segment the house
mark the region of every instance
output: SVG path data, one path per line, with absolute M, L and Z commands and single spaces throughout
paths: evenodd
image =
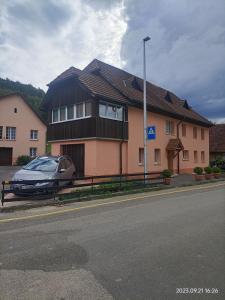
M 107 175 L 123 173 L 136 173 L 144 171 L 143 160 L 143 80 L 122 70 L 95 59 L 82 70 L 72 67 L 61 74 L 48 85 L 48 90 L 43 102 L 43 107 L 48 113 L 47 141 L 51 143 L 52 155 L 67 154 L 74 160 L 79 175 Z M 148 171 L 159 171 L 169 168 L 176 172 L 191 172 L 196 165 L 204 167 L 209 164 L 209 128 L 211 124 L 207 119 L 200 115 L 191 108 L 186 100 L 181 99 L 171 92 L 147 82 L 147 97 L 148 125 L 156 125 L 156 139 L 148 142 Z
M 46 135 L 46 125 L 44 122 L 27 101 L 23 96 L 17 93 L 13 93 L 6 96 L 0 96 L 0 166 L 7 165 L 11 165 L 15 164 L 18 157 L 22 155 L 27 155 L 33 157 L 44 154 L 45 153 Z
M 209 141 L 210 157 L 210 161 L 214 161 L 221 158 L 225 160 L 225 124 L 218 124 L 210 128 L 209 133 Z

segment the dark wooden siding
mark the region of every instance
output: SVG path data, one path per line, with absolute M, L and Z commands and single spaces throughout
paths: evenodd
M 48 126 L 47 135 L 48 141 L 61 140 L 65 140 L 85 138 L 91 138 L 95 137 L 98 138 L 119 139 L 123 139 L 128 140 L 128 122 L 125 122 L 108 119 L 95 117 L 91 117 L 89 118 L 83 119 L 66 122 L 51 124 Z

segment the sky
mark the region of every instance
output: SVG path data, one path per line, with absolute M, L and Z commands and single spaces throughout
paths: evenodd
M 82 69 L 92 60 L 96 58 L 141 77 L 143 73 L 143 39 L 146 35 L 152 39 L 146 43 L 147 79 L 152 82 L 173 92 L 182 99 L 186 99 L 193 108 L 215 123 L 225 123 L 225 0 L 75 0 L 0 0 L 0 77 L 19 81 L 23 83 L 30 83 L 47 91 L 46 85 L 67 68 L 72 66 Z

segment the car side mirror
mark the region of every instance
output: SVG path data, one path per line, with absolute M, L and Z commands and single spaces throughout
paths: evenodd
M 65 169 L 63 169 L 63 168 L 59 170 L 59 173 L 63 173 L 67 170 Z

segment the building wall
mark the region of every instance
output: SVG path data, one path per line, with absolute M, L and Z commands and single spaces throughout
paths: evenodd
M 67 144 L 85 143 L 85 175 L 102 175 L 119 174 L 120 170 L 120 141 L 91 139 L 63 142 L 52 142 L 52 155 L 60 155 L 60 145 Z M 153 113 L 148 113 L 148 125 L 156 125 L 156 140 L 148 141 L 148 170 L 151 172 L 161 171 L 168 168 L 168 163 L 166 147 L 170 139 L 176 138 L 177 134 L 176 130 L 176 126 L 179 121 L 175 119 L 157 114 Z M 183 160 L 182 152 L 180 152 L 180 173 L 192 172 L 194 167 L 197 166 L 206 167 L 209 163 L 209 146 L 208 129 L 204 127 L 205 133 L 205 139 L 201 141 L 201 127 L 199 126 L 188 123 L 184 123 L 186 126 L 186 137 L 182 137 L 181 125 L 180 128 L 180 138 L 184 146 L 184 149 L 189 151 L 189 158 L 187 161 Z M 143 148 L 143 113 L 140 109 L 129 107 L 128 113 L 129 135 L 128 142 L 123 142 L 122 150 L 123 156 L 123 173 L 135 173 L 144 172 L 144 166 L 139 164 L 139 148 Z M 174 122 L 174 135 L 167 135 L 165 132 L 165 126 L 166 120 L 170 120 Z M 160 164 L 154 164 L 154 149 L 161 149 L 161 160 Z M 197 127 L 198 129 L 197 139 L 193 139 L 193 127 Z M 198 151 L 198 162 L 194 163 L 194 150 Z M 205 151 L 205 162 L 201 162 L 201 151 Z M 173 162 L 175 173 L 177 168 L 177 156 Z
M 3 138 L 0 142 L 0 147 L 13 147 L 13 163 L 15 163 L 18 156 L 23 155 L 29 155 L 30 149 L 31 147 L 37 148 L 37 155 L 42 155 L 45 153 L 46 137 L 46 127 L 43 122 L 39 119 L 28 105 L 24 101 L 20 96 L 13 95 L 0 100 L 0 126 L 3 126 Z M 5 139 L 6 135 L 6 127 L 16 127 L 16 141 L 10 141 Z M 36 141 L 30 140 L 30 130 L 38 130 L 38 140 Z M 13 113 L 15 108 L 17 108 L 17 113 Z
M 156 140 L 148 141 L 147 147 L 148 151 L 148 171 L 159 171 L 168 168 L 168 163 L 166 147 L 170 139 L 176 138 L 177 134 L 176 129 L 179 120 L 153 113 L 148 113 L 148 125 L 156 125 Z M 185 150 L 189 150 L 189 160 L 185 161 L 183 158 L 182 152 L 180 152 L 180 172 L 191 172 L 196 165 L 203 167 L 207 166 L 209 163 L 209 132 L 208 128 L 204 128 L 205 132 L 205 139 L 201 141 L 201 133 L 200 131 L 202 127 L 192 124 L 183 122 L 186 126 L 186 137 L 182 137 L 181 125 L 179 126 L 180 138 L 183 144 Z M 144 148 L 143 139 L 143 112 L 142 110 L 130 107 L 128 113 L 129 129 L 128 152 L 128 172 L 144 172 L 144 166 L 138 163 L 139 148 Z M 174 135 L 167 135 L 165 132 L 165 126 L 166 120 L 170 120 L 174 122 L 175 126 Z M 161 164 L 155 164 L 154 162 L 154 149 L 161 149 Z M 197 139 L 193 139 L 193 127 L 197 127 Z M 198 150 L 198 162 L 194 163 L 194 151 Z M 205 162 L 201 162 L 201 151 L 205 151 Z M 177 156 L 173 163 L 176 172 L 177 167 Z

